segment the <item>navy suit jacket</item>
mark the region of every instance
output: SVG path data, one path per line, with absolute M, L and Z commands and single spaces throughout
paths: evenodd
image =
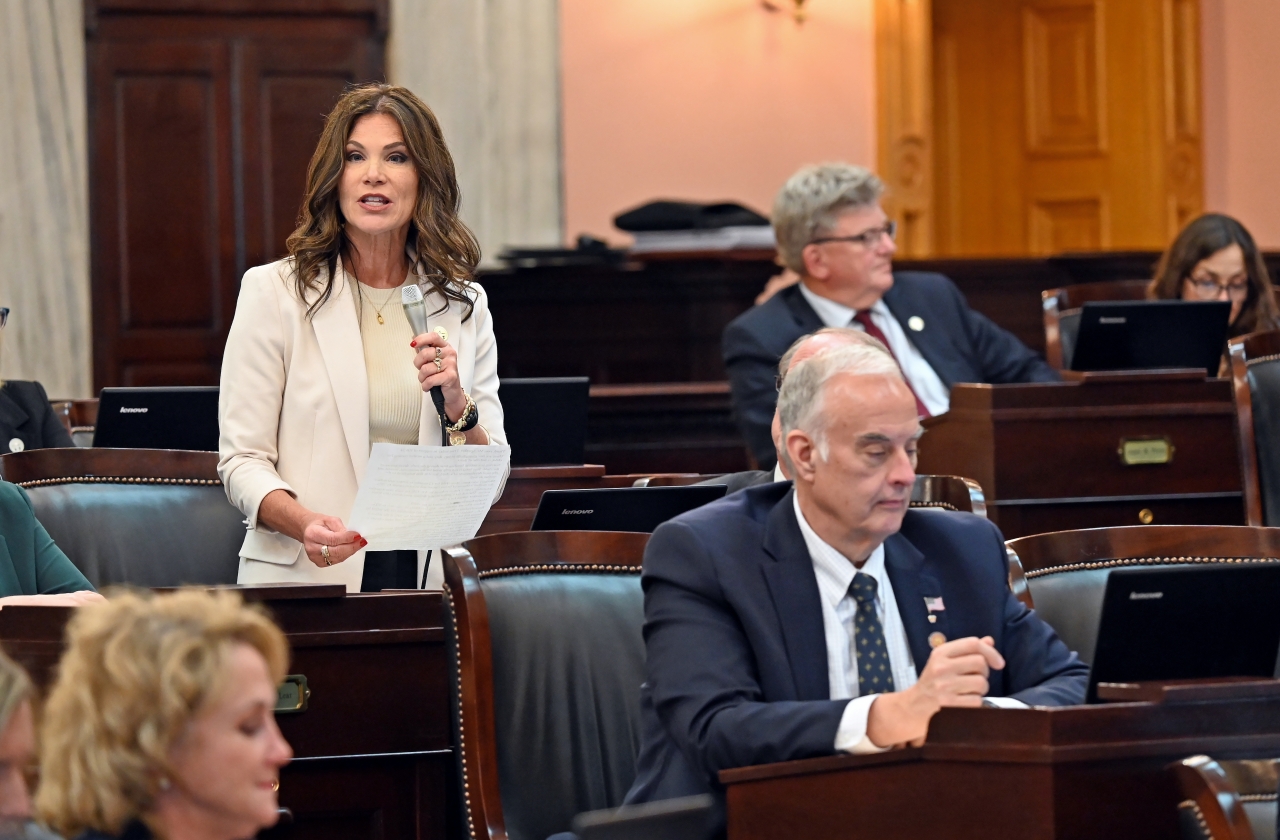
M 848 700 L 830 700 L 826 644 L 818 582 L 794 512 L 790 481 L 750 488 L 677 517 L 656 529 L 645 552 L 642 582 L 645 598 L 646 681 L 641 694 L 642 743 L 629 804 L 704 793 L 722 794 L 716 773 L 729 768 L 834 754 L 836 733 Z M 952 638 L 992 636 L 1007 665 L 990 675 L 990 696 L 1010 696 L 1032 705 L 1083 704 L 1089 670 L 1049 627 L 1012 595 L 1007 586 L 1007 561 L 1002 535 L 992 523 L 978 516 L 937 510 L 910 510 L 899 533 L 885 540 L 885 561 L 917 671 L 922 670 L 930 655 L 929 634 L 937 630 Z M 946 609 L 930 624 L 924 598 L 942 597 Z
M 882 298 L 913 344 L 948 388 L 957 383 L 1009 383 L 1058 381 L 1061 377 L 1043 359 L 987 317 L 970 309 L 957 287 L 942 274 L 921 272 L 894 272 L 894 285 Z M 735 417 L 760 467 L 769 470 L 777 461 L 770 430 L 777 397 L 775 380 L 779 358 L 794 341 L 825 326 L 796 286 L 790 286 L 737 318 L 726 327 L 722 340 L 723 357 L 730 380 Z M 924 330 L 911 330 L 907 322 L 914 316 L 923 319 Z

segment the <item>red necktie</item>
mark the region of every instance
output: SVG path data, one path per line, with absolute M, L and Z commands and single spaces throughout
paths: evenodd
M 885 345 L 892 357 L 893 355 L 892 348 L 883 332 L 872 321 L 869 310 L 857 311 L 852 320 L 861 325 L 867 334 L 877 339 Z M 918 396 L 907 381 L 907 386 L 912 392 L 916 402 L 919 417 L 931 417 L 930 413 Z M 894 360 L 898 361 L 895 355 Z M 904 382 L 906 381 L 904 373 Z

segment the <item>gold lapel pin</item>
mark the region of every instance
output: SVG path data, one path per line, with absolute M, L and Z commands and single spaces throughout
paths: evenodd
M 931 648 L 935 648 L 939 647 L 947 642 L 947 638 L 943 633 L 935 631 L 928 636 L 928 642 Z

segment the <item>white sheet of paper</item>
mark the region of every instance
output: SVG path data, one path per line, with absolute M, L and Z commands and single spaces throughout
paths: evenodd
M 369 540 L 368 550 L 434 549 L 451 546 L 474 537 L 490 507 L 510 460 L 510 447 L 503 445 L 443 447 L 374 443 L 347 527 Z

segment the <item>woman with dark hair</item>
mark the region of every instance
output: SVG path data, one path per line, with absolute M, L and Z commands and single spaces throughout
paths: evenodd
M 498 390 L 496 347 L 486 296 L 474 279 L 479 256 L 478 242 L 458 217 L 460 198 L 453 162 L 432 111 L 405 87 L 368 84 L 347 91 L 329 115 L 310 165 L 299 225 L 287 241 L 288 257 L 245 273 L 223 360 L 220 403 L 220 475 L 232 502 L 245 514 L 248 531 L 241 550 L 240 583 L 299 581 L 343 583 L 350 592 L 419 587 L 425 552 L 365 552 L 366 541 L 346 526 L 373 442 L 440 446 L 443 424 L 428 394 L 437 385 L 444 395 L 445 429 L 450 445 L 505 444 Z M 401 306 L 401 289 L 413 282 L 425 298 L 432 330 L 416 336 Z
M 1229 337 L 1277 328 L 1279 313 L 1267 267 L 1251 235 L 1239 221 L 1222 214 L 1205 214 L 1194 220 L 1183 229 L 1159 261 L 1154 278 L 1148 288 L 1148 297 L 1152 299 L 1177 299 L 1193 301 L 1229 301 L 1231 305 Z

